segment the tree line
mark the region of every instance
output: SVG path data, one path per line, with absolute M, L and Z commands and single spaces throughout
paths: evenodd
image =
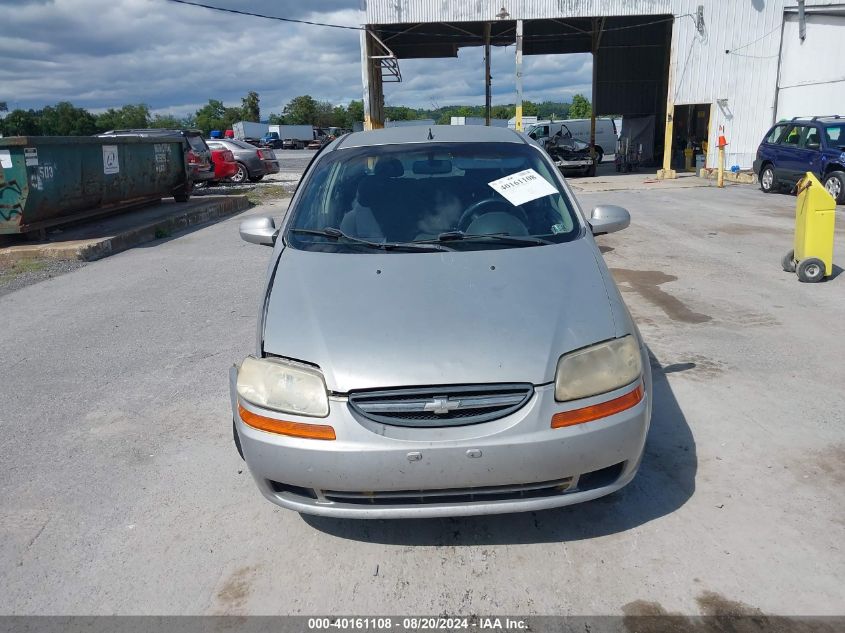
M 0 120 L 0 133 L 5 136 L 60 136 L 91 135 L 115 129 L 159 128 L 198 128 L 208 135 L 213 130 L 229 130 L 236 121 L 261 121 L 260 98 L 257 92 L 251 91 L 241 99 L 241 106 L 226 106 L 221 100 L 213 99 L 193 113 L 182 117 L 160 114 L 152 114 L 148 105 L 142 103 L 113 108 L 95 114 L 65 101 L 36 110 L 14 109 Z M 270 113 L 265 120 L 271 124 L 309 124 L 319 127 L 335 126 L 348 129 L 364 118 L 363 100 L 354 100 L 345 106 L 317 100 L 309 95 L 302 95 L 294 98 L 285 105 L 280 113 Z M 391 120 L 433 119 L 437 124 L 450 124 L 452 116 L 484 117 L 484 106 L 453 105 L 433 108 L 413 108 L 405 106 L 385 106 L 385 118 Z M 571 102 L 523 102 L 523 115 L 542 118 L 585 118 L 590 116 L 591 104 L 583 95 L 575 95 Z M 491 112 L 493 118 L 508 119 L 514 116 L 515 104 L 493 105 Z

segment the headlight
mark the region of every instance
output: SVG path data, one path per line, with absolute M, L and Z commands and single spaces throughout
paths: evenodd
M 632 383 L 642 374 L 642 365 L 640 351 L 634 337 L 630 335 L 621 338 L 605 342 L 564 355 L 558 362 L 555 385 L 555 397 L 557 401 L 567 401 L 605 393 Z
M 281 412 L 305 416 L 324 417 L 329 413 L 327 392 L 321 372 L 313 368 L 281 359 L 271 358 L 260 359 L 250 356 L 245 359 L 239 369 L 237 379 L 237 392 L 242 399 L 255 405 Z

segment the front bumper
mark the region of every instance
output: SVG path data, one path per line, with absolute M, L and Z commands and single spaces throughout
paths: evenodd
M 569 169 L 590 167 L 593 163 L 592 158 L 588 158 L 584 159 L 555 159 L 554 164 L 561 169 Z
M 231 163 L 225 163 L 219 166 L 215 166 L 215 180 L 222 180 L 227 179 L 233 176 L 237 173 L 237 164 L 233 162 Z
M 193 181 L 202 181 L 213 180 L 215 177 L 214 168 L 213 164 L 206 165 L 194 164 L 190 164 L 188 170 L 189 178 Z
M 588 501 L 621 489 L 634 478 L 640 463 L 651 414 L 651 378 L 647 368 L 644 376 L 645 396 L 635 407 L 599 420 L 566 428 L 552 429 L 549 424 L 554 413 L 601 402 L 630 391 L 631 386 L 568 406 L 554 400 L 554 385 L 537 386 L 534 397 L 518 411 L 505 418 L 477 425 L 437 429 L 385 428 L 377 432 L 357 418 L 343 398 L 332 398 L 328 418 L 318 419 L 277 414 L 240 402 L 245 408 L 256 413 L 289 421 L 332 425 L 338 437 L 333 441 L 303 439 L 268 433 L 246 425 L 239 416 L 236 389 L 237 369 L 230 370 L 230 393 L 235 425 L 247 465 L 264 497 L 276 504 L 303 513 L 346 518 L 413 518 L 475 515 L 540 510 Z

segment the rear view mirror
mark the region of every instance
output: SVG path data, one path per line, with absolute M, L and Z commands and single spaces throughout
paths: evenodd
M 601 205 L 594 208 L 591 214 L 589 221 L 594 235 L 600 235 L 615 232 L 627 228 L 630 224 L 630 213 L 625 209 L 615 205 Z
M 243 220 L 239 226 L 239 232 L 241 237 L 244 241 L 256 244 L 272 246 L 275 244 L 277 233 L 274 221 L 270 216 L 254 216 Z
M 423 175 L 448 174 L 452 172 L 452 162 L 448 160 L 431 159 L 433 160 L 422 160 L 414 162 L 412 168 L 414 174 Z

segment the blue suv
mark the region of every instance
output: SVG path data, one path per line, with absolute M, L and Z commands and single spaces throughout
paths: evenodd
M 785 188 L 790 189 L 809 171 L 816 175 L 839 204 L 845 204 L 845 120 L 838 116 L 795 118 L 790 121 L 779 122 L 770 129 L 760 145 L 753 165 L 754 171 L 758 176 L 762 191 L 769 193 Z

